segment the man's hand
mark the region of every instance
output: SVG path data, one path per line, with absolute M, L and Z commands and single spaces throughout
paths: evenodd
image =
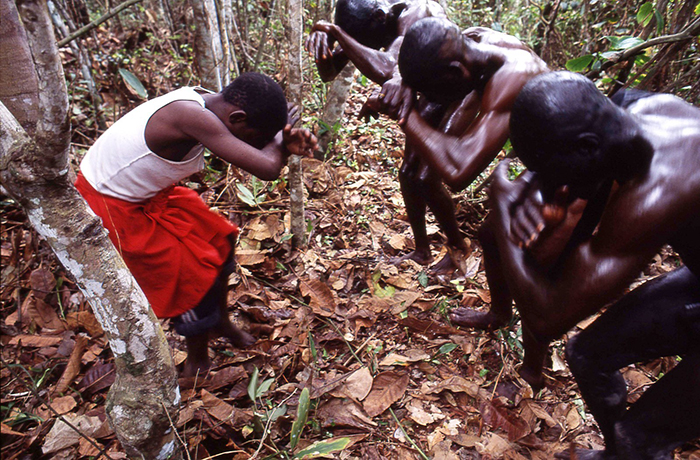
M 333 45 L 334 39 L 327 33 L 323 31 L 314 31 L 305 39 L 305 49 L 314 59 L 317 64 L 322 61 L 326 61 L 332 58 L 332 54 L 331 50 Z
M 358 117 L 366 122 L 370 121 L 372 117 L 373 118 L 378 119 L 380 114 L 381 106 L 380 98 L 380 94 L 379 90 L 375 90 L 367 99 L 358 113 Z
M 384 83 L 380 96 L 380 100 L 384 109 L 381 111 L 397 121 L 402 127 L 412 108 L 415 102 L 415 91 L 404 84 L 401 77 L 397 75 Z
M 292 124 L 287 124 L 283 130 L 283 142 L 288 156 L 293 155 L 312 157 L 317 147 L 317 139 L 308 129 L 300 128 L 292 128 Z
M 532 175 L 526 174 L 511 182 L 508 178 L 508 170 L 510 163 L 510 159 L 504 159 L 496 168 L 493 174 L 493 179 L 490 187 L 489 198 L 494 216 L 494 229 L 500 232 L 504 232 L 510 235 L 511 210 L 516 209 L 517 205 L 521 202 L 527 190 L 530 186 Z

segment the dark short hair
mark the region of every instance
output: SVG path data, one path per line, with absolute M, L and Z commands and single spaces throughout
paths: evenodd
M 375 49 L 379 49 L 386 45 L 388 32 L 385 22 L 381 20 L 376 13 L 381 8 L 377 0 L 338 0 L 336 7 L 334 22 L 349 35 L 363 45 Z
M 288 116 L 287 103 L 283 90 L 276 82 L 269 77 L 259 73 L 250 72 L 242 74 L 227 86 L 222 92 L 223 97 L 226 102 L 236 105 L 246 113 L 246 119 L 248 126 L 259 131 L 271 138 L 286 126 Z
M 443 18 L 425 18 L 418 21 L 410 27 L 403 40 L 398 59 L 399 68 L 403 80 L 408 86 L 417 91 L 428 91 L 442 88 L 433 88 L 437 81 L 437 77 L 448 71 L 449 62 L 441 54 L 441 49 L 447 41 L 457 39 L 460 35 L 460 30 L 456 25 Z
M 600 137 L 605 128 L 601 126 L 608 117 L 612 104 L 596 87 L 594 83 L 582 75 L 569 72 L 548 72 L 534 77 L 521 90 L 513 105 L 510 118 L 510 139 L 516 154 L 530 170 L 546 172 L 550 178 L 557 176 L 561 184 L 591 181 L 598 173 L 603 160 L 600 152 L 595 155 L 579 155 L 575 148 L 577 138 L 584 133 L 590 133 Z

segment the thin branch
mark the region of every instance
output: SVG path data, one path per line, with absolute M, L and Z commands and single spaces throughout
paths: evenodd
M 632 58 L 647 48 L 658 45 L 671 43 L 689 40 L 696 36 L 700 35 L 700 17 L 698 17 L 678 33 L 654 38 L 635 46 L 615 54 L 609 59 L 603 63 L 600 70 L 588 73 L 588 78 L 593 78 L 597 76 L 604 70 L 622 61 Z
M 144 0 L 128 0 L 112 9 L 102 16 L 94 21 L 79 29 L 69 36 L 58 42 L 58 46 L 60 47 L 64 46 L 70 42 L 88 32 L 119 13 L 123 10 L 135 4 L 139 3 Z

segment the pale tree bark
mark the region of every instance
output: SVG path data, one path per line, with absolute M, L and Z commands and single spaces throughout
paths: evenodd
M 321 159 L 325 159 L 329 156 L 328 147 L 337 135 L 336 126 L 343 116 L 347 99 L 353 82 L 355 67 L 351 62 L 348 62 L 344 69 L 339 73 L 330 85 L 320 120 L 323 122 L 324 131 L 318 135 L 318 145 Z
M 45 0 L 8 0 L 0 0 L 4 36 L 0 43 L 0 55 L 5 56 L 10 46 L 14 65 L 2 68 L 0 88 L 6 89 L 33 77 L 37 85 L 26 85 L 21 89 L 37 101 L 37 110 L 11 112 L 6 105 L 13 98 L 2 97 L 0 105 L 0 183 L 24 209 L 32 226 L 47 241 L 68 273 L 73 277 L 88 300 L 107 337 L 114 356 L 117 377 L 108 394 L 107 414 L 120 442 L 130 457 L 150 459 L 181 458 L 181 453 L 171 421 L 176 418 L 180 398 L 176 373 L 168 345 L 147 300 L 109 239 L 100 221 L 89 209 L 73 185 L 69 164 L 69 127 L 67 90 Z M 5 40 L 5 26 L 8 22 L 20 26 L 11 29 L 12 40 Z M 19 50 L 27 54 L 20 57 Z
M 195 21 L 195 58 L 199 71 L 202 86 L 212 90 L 221 91 L 230 81 L 230 75 L 224 53 L 224 41 L 221 33 L 224 28 L 225 24 L 220 25 L 215 0 L 193 0 L 189 2 L 193 9 Z
M 289 0 L 288 6 L 289 10 L 289 31 L 290 37 L 288 71 L 288 99 L 302 109 L 302 60 L 302 32 L 303 28 L 302 15 L 302 0 Z M 306 244 L 306 228 L 304 216 L 304 200 L 301 157 L 293 155 L 289 159 L 289 173 L 290 201 L 290 224 L 293 237 L 291 242 L 295 248 L 303 248 Z

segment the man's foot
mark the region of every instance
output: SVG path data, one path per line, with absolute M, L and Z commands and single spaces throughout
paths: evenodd
M 555 459 L 566 460 L 614 460 L 618 457 L 603 450 L 585 449 L 570 449 L 565 451 L 555 454 Z
M 429 265 L 433 260 L 432 256 L 429 251 L 423 251 L 415 250 L 403 256 L 399 257 L 392 258 L 389 262 L 393 264 L 398 266 L 403 262 L 407 260 L 411 260 L 421 265 Z
M 462 327 L 484 330 L 494 330 L 506 326 L 509 320 L 504 320 L 498 317 L 489 311 L 487 312 L 478 311 L 474 309 L 463 307 L 461 307 L 454 310 L 450 313 L 450 318 L 451 322 Z
M 215 330 L 219 337 L 223 337 L 227 339 L 236 347 L 242 349 L 247 348 L 256 342 L 256 338 L 234 325 L 229 321 L 225 321 Z
M 430 268 L 431 273 L 435 275 L 448 275 L 452 273 L 459 268 L 453 259 L 451 254 L 447 253 L 443 258 Z
M 205 360 L 193 360 L 189 355 L 183 366 L 183 369 L 180 377 L 188 378 L 192 378 L 196 377 L 200 379 L 204 379 L 207 375 L 211 367 L 211 362 L 208 358 Z
M 544 387 L 544 377 L 542 372 L 537 372 L 532 370 L 528 368 L 523 365 L 519 371 L 520 376 L 530 385 L 535 395 Z

